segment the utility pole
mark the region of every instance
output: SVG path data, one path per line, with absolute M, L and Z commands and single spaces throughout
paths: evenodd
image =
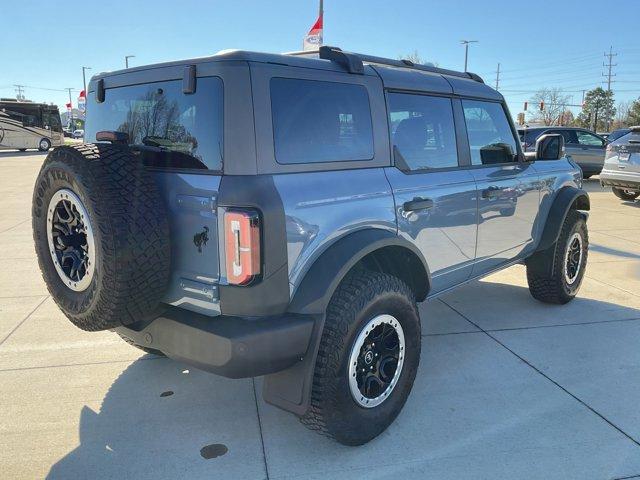
M 83 86 L 85 94 L 86 96 L 86 81 L 85 70 L 91 70 L 91 67 L 82 66 L 83 80 Z
M 25 98 L 23 91 L 24 91 L 24 85 L 14 85 L 16 92 L 16 100 L 21 101 L 23 101 Z
M 617 56 L 617 52 L 615 55 L 612 51 L 612 46 L 608 54 L 606 52 L 604 55 L 605 58 L 608 58 L 608 64 L 603 63 L 603 66 L 608 68 L 608 73 L 602 75 L 607 77 L 607 91 L 611 91 L 612 76 L 613 77 L 617 76 L 612 73 L 612 68 L 618 65 L 612 63 L 613 57 Z
M 468 56 L 469 44 L 474 43 L 478 43 L 478 41 L 476 40 L 461 40 L 461 44 L 465 45 L 465 52 L 464 69 L 465 73 L 467 70 L 468 60 Z
M 496 78 L 495 85 L 495 89 L 497 90 L 499 89 L 500 71 L 500 63 L 497 64 Z
M 133 58 L 136 56 L 134 55 L 128 55 L 126 56 L 125 57 L 125 65 L 128 70 L 129 66 L 129 61 L 128 63 L 129 58 Z
M 617 56 L 617 52 L 615 55 L 612 50 L 612 46 L 611 46 L 608 54 L 606 53 L 604 54 L 605 58 L 608 58 L 608 63 L 606 64 L 603 63 L 603 66 L 608 68 L 608 73 L 602 75 L 607 77 L 607 91 L 611 93 L 611 89 L 612 77 L 617 76 L 614 74 L 612 74 L 612 68 L 618 65 L 612 63 L 613 57 Z M 607 116 L 606 125 L 606 130 L 609 131 L 609 116 Z M 595 128 L 597 128 L 597 124 L 596 122 Z

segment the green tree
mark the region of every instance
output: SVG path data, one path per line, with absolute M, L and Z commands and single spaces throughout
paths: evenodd
M 604 130 L 608 129 L 614 119 L 616 111 L 613 92 L 609 90 L 605 91 L 602 87 L 598 87 L 586 93 L 583 108 L 581 112 L 576 119 L 576 123 L 581 126 L 595 130 Z
M 629 109 L 627 119 L 627 125 L 632 126 L 640 125 L 640 98 L 632 103 Z

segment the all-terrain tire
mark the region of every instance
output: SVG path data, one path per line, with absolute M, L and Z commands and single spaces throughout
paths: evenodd
M 103 144 L 84 144 L 80 145 L 58 147 L 48 154 L 38 176 L 34 190 L 32 209 L 32 226 L 38 262 L 45 282 L 52 297 L 71 322 L 83 330 L 104 330 L 150 318 L 161 311 L 160 301 L 168 285 L 170 270 L 169 222 L 159 189 L 150 173 L 146 171 L 140 158 L 125 147 Z M 50 201 L 62 189 L 71 191 L 79 198 L 86 210 L 94 234 L 95 256 L 94 272 L 89 285 L 82 291 L 73 290 L 67 286 L 54 265 L 47 234 L 47 217 Z
M 639 197 L 640 196 L 640 192 L 637 192 L 633 193 L 626 190 L 615 187 L 612 187 L 612 191 L 616 197 L 617 197 L 622 200 L 627 201 L 632 201 Z
M 533 297 L 542 302 L 554 304 L 566 304 L 576 296 L 582 282 L 587 264 L 588 250 L 588 232 L 585 220 L 576 210 L 570 210 L 567 215 L 563 224 L 560 235 L 555 244 L 544 252 L 538 253 L 527 261 L 527 278 L 530 292 Z M 581 251 L 580 262 L 575 279 L 571 282 L 567 281 L 566 272 L 567 250 L 575 233 L 581 237 Z M 551 265 L 551 272 L 540 273 L 532 262 L 544 260 Z
M 395 276 L 363 269 L 357 269 L 346 276 L 332 297 L 328 307 L 314 372 L 310 408 L 301 418 L 301 422 L 309 428 L 332 438 L 345 445 L 361 445 L 373 439 L 387 428 L 400 412 L 411 390 L 418 368 L 421 348 L 420 321 L 413 292 L 406 284 Z M 349 385 L 349 357 L 354 344 L 365 325 L 372 319 L 383 314 L 392 315 L 402 325 L 406 345 L 404 363 L 395 387 L 382 403 L 372 408 L 366 408 L 357 404 L 351 393 Z

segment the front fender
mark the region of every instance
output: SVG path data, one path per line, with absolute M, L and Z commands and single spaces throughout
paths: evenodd
M 554 264 L 554 256 L 552 252 L 560 235 L 562 227 L 569 211 L 573 209 L 580 211 L 586 217 L 585 211 L 590 210 L 590 201 L 587 192 L 581 189 L 571 186 L 565 186 L 558 193 L 552 203 L 548 214 L 540 241 L 534 254 L 526 260 L 527 267 L 540 275 L 550 275 L 553 270 Z
M 574 208 L 577 210 L 586 211 L 590 210 L 590 200 L 588 194 L 585 190 L 570 186 L 565 186 L 559 191 L 550 207 L 541 238 L 536 251 L 543 251 L 553 246 L 559 237 L 562 226 L 570 209 Z

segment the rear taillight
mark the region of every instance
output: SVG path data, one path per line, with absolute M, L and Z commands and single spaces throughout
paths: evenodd
M 261 266 L 260 243 L 260 218 L 256 211 L 232 210 L 224 213 L 226 269 L 227 279 L 230 284 L 241 285 L 246 285 L 252 282 L 260 273 Z

